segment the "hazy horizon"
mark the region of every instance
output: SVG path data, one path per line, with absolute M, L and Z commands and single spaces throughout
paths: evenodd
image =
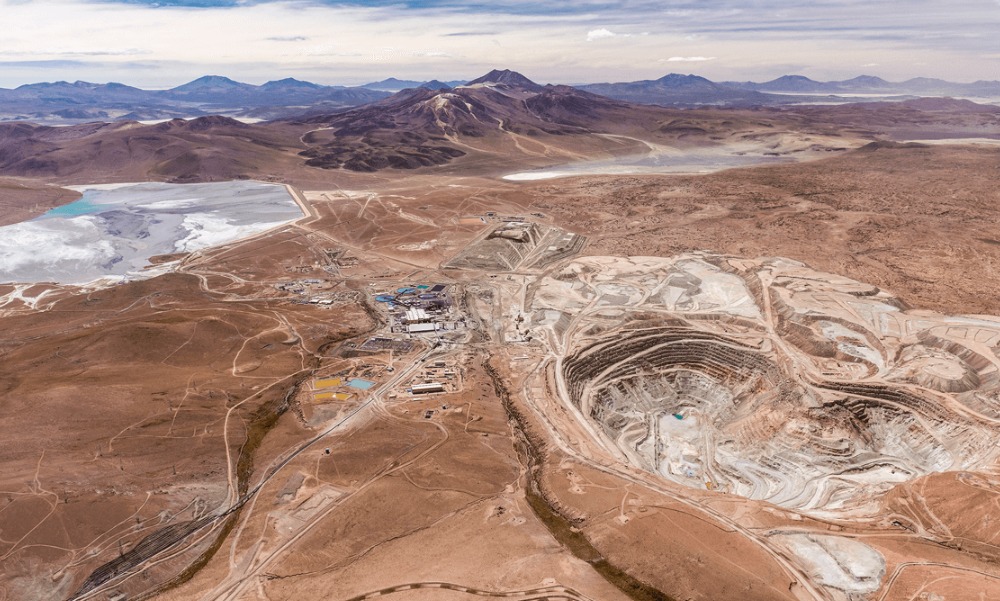
M 876 4 L 850 0 L 774 2 L 725 0 L 707 5 L 688 1 L 594 0 L 551 6 L 520 0 L 504 0 L 488 4 L 455 0 L 352 1 L 268 0 L 56 0 L 40 2 L 0 0 L 8 31 L 0 47 L 0 87 L 55 81 L 119 82 L 148 89 L 173 87 L 211 73 L 250 83 L 293 77 L 328 85 L 356 85 L 391 77 L 414 80 L 475 78 L 495 67 L 514 69 L 541 83 L 580 83 L 655 79 L 669 72 L 692 72 L 713 80 L 766 81 L 785 74 L 800 74 L 821 81 L 849 79 L 864 73 L 897 82 L 915 77 L 933 77 L 959 82 L 998 79 L 1000 59 L 994 33 L 1000 28 L 1000 0 L 965 0 L 946 4 L 894 0 Z
M 78 79 L 60 79 L 27 81 L 2 87 L 10 90 L 24 85 L 85 82 L 92 84 L 122 84 L 150 91 L 173 89 L 205 77 L 222 77 L 241 83 L 259 86 L 269 82 L 287 78 L 292 76 L 265 78 L 257 78 L 250 80 L 230 76 L 223 73 L 206 73 L 190 79 L 186 79 L 165 85 L 151 86 L 143 86 L 120 80 L 97 81 Z M 382 76 L 374 76 L 367 79 L 363 78 L 355 82 L 319 81 L 297 77 L 293 79 L 328 86 L 358 87 L 394 78 L 401 81 L 460 81 L 467 82 L 487 74 L 486 72 L 466 77 L 453 77 L 449 75 L 410 78 L 389 74 Z M 548 81 L 533 77 L 516 69 L 510 69 L 519 72 L 538 84 L 558 84 L 578 86 L 600 83 L 616 83 L 623 80 L 612 80 L 570 81 L 564 82 Z M 709 78 L 698 73 L 675 71 L 666 71 L 659 75 L 655 75 L 644 79 L 655 80 L 671 74 L 704 77 L 718 83 L 724 80 Z M 782 76 L 797 76 L 802 74 L 796 73 L 785 73 L 767 80 L 740 78 L 725 80 L 737 82 L 753 81 L 757 83 L 764 83 Z M 848 80 L 858 77 L 872 76 L 872 73 L 859 73 L 852 76 L 836 80 L 820 80 L 809 78 L 819 82 Z M 952 83 L 961 84 L 975 83 L 973 81 L 962 81 L 945 78 L 935 78 Z M 902 83 L 906 80 L 894 80 L 883 78 L 890 83 Z M 992 80 L 975 80 L 978 81 L 1000 81 L 1000 76 Z M 506 69 L 502 65 L 495 69 Z M 919 78 L 925 76 L 913 76 Z

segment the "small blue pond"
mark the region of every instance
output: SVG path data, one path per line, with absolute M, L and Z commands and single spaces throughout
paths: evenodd
M 347 382 L 347 386 L 362 390 L 367 390 L 371 388 L 375 385 L 375 382 L 364 380 L 365 379 L 354 378 Z
M 53 217 L 72 217 L 97 213 L 104 209 L 109 208 L 108 205 L 95 203 L 86 194 L 84 196 L 73 202 L 52 209 L 37 218 L 42 219 Z

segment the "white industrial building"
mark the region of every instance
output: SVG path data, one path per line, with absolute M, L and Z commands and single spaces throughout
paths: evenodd
M 410 324 L 424 323 L 430 321 L 431 317 L 424 309 L 415 307 L 407 310 L 405 314 L 405 321 Z
M 414 394 L 424 394 L 442 392 L 446 392 L 442 383 L 426 383 L 424 384 L 416 384 L 412 386 L 411 391 Z

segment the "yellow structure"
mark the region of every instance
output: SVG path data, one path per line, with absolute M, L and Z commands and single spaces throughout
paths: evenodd
M 329 378 L 325 379 L 319 379 L 315 381 L 314 386 L 315 389 L 320 389 L 336 387 L 343 385 L 343 380 L 340 378 Z

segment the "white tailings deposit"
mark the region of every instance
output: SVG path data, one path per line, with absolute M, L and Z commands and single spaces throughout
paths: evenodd
M 772 539 L 797 557 L 811 578 L 816 582 L 825 586 L 833 599 L 840 600 L 855 599 L 878 590 L 886 570 L 884 557 L 875 549 L 859 541 L 839 536 L 799 533 L 774 535 Z
M 656 149 L 647 154 L 627 156 L 604 160 L 580 162 L 548 169 L 519 172 L 506 175 L 501 179 L 512 181 L 529 181 L 588 175 L 682 174 L 704 174 L 731 168 L 742 167 L 764 164 L 786 163 L 794 161 L 792 157 L 747 153 L 728 153 L 717 150 L 693 151 L 662 150 Z
M 196 184 L 141 183 L 73 186 L 69 188 L 83 193 L 82 198 L 28 221 L 0 227 L 0 282 L 82 284 L 105 278 L 111 281 L 149 277 L 156 274 L 146 269 L 152 256 L 190 252 L 253 235 L 300 218 L 303 213 L 284 186 L 250 181 Z

